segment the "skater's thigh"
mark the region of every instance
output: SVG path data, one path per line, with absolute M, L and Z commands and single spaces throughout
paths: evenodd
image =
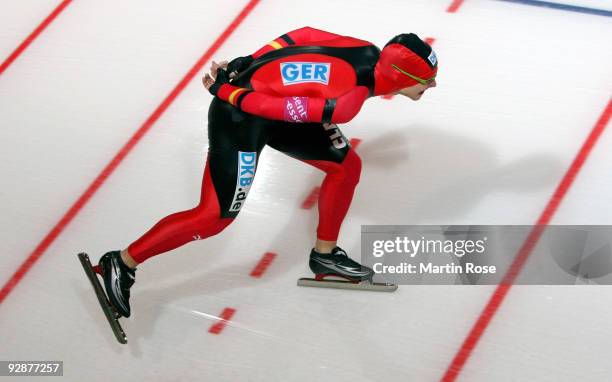
M 224 150 L 247 151 L 255 152 L 260 151 L 265 146 L 271 135 L 274 122 L 242 112 L 230 104 L 215 97 L 211 103 L 208 115 L 208 128 L 209 150 L 211 152 Z
M 243 206 L 255 176 L 260 154 L 270 136 L 270 127 L 268 121 L 258 118 L 254 118 L 239 111 L 229 104 L 215 98 L 209 111 L 208 133 L 209 137 L 209 148 L 207 170 L 220 207 L 221 217 L 235 217 Z M 210 186 L 206 185 L 207 178 L 205 174 L 203 190 L 210 190 Z
M 269 146 L 294 158 L 306 161 L 311 160 L 317 160 L 330 161 L 338 163 L 342 163 L 350 148 L 349 142 L 339 129 L 336 124 L 304 123 L 306 124 L 289 123 L 285 123 L 276 126 L 272 135 L 268 143 Z

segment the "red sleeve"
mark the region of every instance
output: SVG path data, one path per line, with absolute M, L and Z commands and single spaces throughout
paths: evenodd
M 268 52 L 292 45 L 301 45 L 312 42 L 327 40 L 340 37 L 342 36 L 339 35 L 309 27 L 304 27 L 287 33 L 273 40 L 255 52 L 252 56 L 255 59 Z
M 336 99 L 328 99 L 317 97 L 304 97 L 300 96 L 284 97 L 274 96 L 244 88 L 237 87 L 229 84 L 224 84 L 217 93 L 218 97 L 247 113 L 259 116 L 263 118 L 298 123 L 304 122 L 327 123 L 345 123 L 353 119 L 360 110 L 369 93 L 367 87 L 359 86 L 341 96 Z

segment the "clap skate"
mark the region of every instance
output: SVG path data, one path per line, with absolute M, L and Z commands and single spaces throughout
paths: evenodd
M 322 287 L 326 288 L 347 289 L 379 291 L 384 291 L 391 292 L 397 290 L 398 286 L 394 284 L 382 283 L 374 283 L 372 280 L 374 273 L 372 269 L 361 265 L 348 257 L 345 251 L 338 247 L 335 247 L 331 254 L 322 254 L 312 250 L 310 256 L 309 266 L 315 275 L 315 279 L 309 278 L 299 278 L 297 285 L 299 286 Z
M 101 308 L 104 313 L 109 324 L 118 342 L 123 344 L 127 344 L 127 337 L 119 322 L 119 318 L 125 316 L 118 312 L 117 308 L 110 302 L 108 297 L 105 293 L 98 279 L 97 274 L 103 276 L 103 271 L 101 265 L 92 266 L 89 257 L 86 253 L 79 253 L 78 257 L 85 272 L 94 290 Z M 127 314 L 129 317 L 129 309 Z

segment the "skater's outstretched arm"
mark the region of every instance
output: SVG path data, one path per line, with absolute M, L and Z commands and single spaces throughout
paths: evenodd
M 203 79 L 204 86 L 214 95 L 247 113 L 259 116 L 267 119 L 301 123 L 301 122 L 334 123 L 339 124 L 348 122 L 356 116 L 370 93 L 365 86 L 358 86 L 336 98 L 307 97 L 303 96 L 283 97 L 275 96 L 231 85 L 227 81 L 229 77 L 224 70 L 218 70 L 216 82 L 208 73 Z

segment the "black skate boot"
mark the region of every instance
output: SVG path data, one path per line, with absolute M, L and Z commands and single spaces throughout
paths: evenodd
M 331 254 L 323 254 L 319 253 L 314 249 L 311 250 L 309 264 L 310 268 L 315 275 L 315 280 L 322 280 L 327 276 L 338 276 L 346 279 L 352 282 L 371 281 L 374 274 L 373 270 L 360 264 L 349 258 L 345 251 L 339 247 L 333 249 Z
M 333 249 L 331 254 L 321 254 L 314 250 L 311 251 L 309 264 L 310 268 L 315 275 L 315 279 L 309 278 L 300 278 L 296 284 L 299 286 L 329 288 L 393 292 L 399 287 L 395 284 L 385 283 L 376 283 L 372 281 L 374 275 L 374 271 L 368 267 L 364 266 L 349 258 L 345 251 L 338 247 Z M 338 276 L 346 280 L 324 280 L 328 276 Z
M 130 287 L 135 283 L 135 271 L 124 264 L 120 256 L 120 251 L 113 251 L 107 253 L 100 258 L 98 266 L 94 267 L 95 272 L 101 274 L 104 281 L 105 290 L 110 302 L 119 314 L 124 317 L 129 317 L 131 312 L 129 303 L 130 293 Z

